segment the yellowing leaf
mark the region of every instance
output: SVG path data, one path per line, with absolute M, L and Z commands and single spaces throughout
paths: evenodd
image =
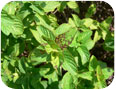
M 52 64 L 55 69 L 59 68 L 60 63 L 59 58 L 59 57 L 58 53 L 51 53 L 51 62 Z

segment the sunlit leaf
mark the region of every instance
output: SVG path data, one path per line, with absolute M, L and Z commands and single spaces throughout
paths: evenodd
M 62 88 L 65 89 L 74 89 L 73 78 L 71 74 L 67 72 L 68 73 L 65 73 L 64 77 L 63 75 L 62 84 Z

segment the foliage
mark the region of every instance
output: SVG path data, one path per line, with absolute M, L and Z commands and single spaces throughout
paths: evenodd
M 80 19 L 78 15 L 80 12 L 80 10 L 77 2 L 73 1 L 46 1 L 48 2 L 42 1 L 32 1 L 28 2 L 24 1 L 17 1 L 15 2 L 11 2 L 6 5 L 2 10 L 1 15 L 1 51 L 2 49 L 1 56 L 1 74 L 3 82 L 8 86 L 12 88 L 23 89 L 64 89 L 95 88 L 106 88 L 106 81 L 112 74 L 114 72 L 113 69 L 109 68 L 106 63 L 99 60 L 93 55 L 91 55 L 90 51 L 95 45 L 98 40 L 103 39 L 104 41 L 103 46 L 105 50 L 112 51 L 114 50 L 114 36 L 113 32 L 109 32 L 109 28 L 113 18 L 109 17 L 101 23 L 91 18 L 90 17 L 95 13 L 96 7 L 94 4 L 91 4 L 86 14 L 84 19 Z M 72 14 L 72 15 L 68 20 L 68 22 L 60 24 L 58 23 L 58 19 L 55 14 L 56 12 L 63 13 L 66 8 L 72 9 L 76 14 Z

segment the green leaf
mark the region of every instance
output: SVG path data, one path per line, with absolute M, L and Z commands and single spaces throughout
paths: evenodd
M 82 72 L 84 73 L 79 73 L 78 76 L 79 77 L 83 79 L 90 80 L 92 80 L 93 79 L 92 74 L 92 72 Z
M 57 81 L 53 82 L 52 82 L 47 89 L 59 89 L 59 82 Z
M 43 84 L 44 89 L 46 89 L 48 85 L 47 81 L 41 81 L 42 86 Z
M 2 10 L 1 17 L 1 28 L 3 33 L 8 36 L 11 32 L 14 36 L 18 36 L 24 33 L 22 32 L 24 31 L 23 28 L 23 24 L 20 18 L 16 16 L 12 15 L 8 15 L 5 11 Z
M 74 89 L 73 79 L 72 75 L 68 72 L 64 74 L 66 75 L 63 76 L 62 83 L 62 88 L 65 89 Z
M 38 80 L 39 79 L 42 77 L 46 76 L 46 75 L 51 73 L 52 71 L 53 73 L 53 68 L 51 64 L 49 63 L 43 63 L 43 64 L 38 67 L 40 68 L 33 68 L 32 71 L 33 69 L 33 74 L 38 75 L 39 76 Z
M 12 79 L 12 71 L 8 69 L 10 68 L 7 68 L 9 67 L 5 68 L 4 72 L 4 76 L 5 74 L 6 76 L 10 82 L 11 80 L 12 82 L 13 77 Z
M 6 11 L 9 15 L 14 15 L 16 11 L 16 6 L 17 8 L 18 3 L 14 1 L 15 2 L 10 2 L 5 5 L 2 10 Z
M 72 18 L 69 18 L 68 22 L 72 27 L 76 27 L 75 23 Z
M 48 54 L 43 51 L 38 48 L 40 47 L 36 47 L 31 53 L 29 56 L 30 60 L 33 65 L 37 65 L 43 63 L 43 62 L 47 62 Z
M 59 35 L 67 32 L 72 28 L 71 25 L 64 23 L 65 24 L 61 24 L 55 31 L 56 36 L 58 36 Z
M 76 75 L 72 75 L 73 79 L 73 82 L 76 89 L 77 87 L 79 82 L 78 81 L 78 74 Z
M 78 71 L 76 62 L 75 62 L 74 58 L 71 54 L 66 48 L 63 52 L 64 61 L 63 66 L 63 68 L 70 72 L 71 74 L 76 75 Z
M 80 11 L 79 7 L 77 2 L 73 1 L 71 1 L 67 3 L 68 7 L 75 11 L 75 12 L 79 13 Z
M 95 71 L 96 68 L 98 64 L 98 62 L 95 56 L 93 54 L 90 59 L 89 66 L 89 71 Z
M 101 39 L 101 35 L 102 37 L 100 30 L 96 30 L 94 36 L 94 40 L 93 38 L 94 42 L 96 42 Z
M 111 75 L 112 77 L 112 75 L 114 71 L 112 68 L 106 67 L 107 68 L 103 68 L 102 71 L 105 79 L 108 79 Z
M 81 23 L 81 21 L 79 17 L 77 15 L 73 14 L 72 14 L 74 21 L 75 25 L 78 27 L 80 27 Z
M 39 34 L 39 32 L 35 29 L 37 28 L 30 28 L 30 30 L 32 33 L 35 39 L 41 44 L 45 44 L 46 43 L 42 38 L 41 36 L 43 35 Z
M 50 25 L 55 28 L 57 28 L 59 25 L 57 21 L 57 17 L 53 14 L 51 14 L 48 16 L 50 21 L 51 21 Z
M 95 15 L 96 9 L 96 5 L 95 4 L 91 4 L 88 9 L 88 10 L 85 15 L 86 18 L 88 18 L 92 16 L 94 13 Z
M 18 59 L 20 58 L 13 58 L 10 62 L 11 66 L 15 67 Z
M 73 47 L 77 47 L 81 45 L 79 44 L 81 43 L 77 42 L 78 35 L 79 36 L 80 33 L 77 29 L 77 31 L 73 37 L 73 39 L 70 45 L 68 46 Z
M 30 14 L 31 14 L 32 9 L 28 7 L 31 5 L 29 3 L 25 3 L 21 8 L 20 6 L 19 4 L 20 9 L 19 7 L 18 9 L 19 9 L 16 13 L 17 17 L 18 16 L 23 20 Z M 20 4 L 21 4 L 21 3 L 20 2 Z
M 45 12 L 50 12 L 55 10 L 55 8 L 56 8 L 61 5 L 60 4 L 58 1 L 47 1 L 42 3 L 45 3 L 42 5 L 43 4 L 39 5 L 44 9 Z
M 107 67 L 107 64 L 105 62 L 99 61 L 98 62 L 98 66 L 99 64 L 101 68 L 104 76 L 104 79 L 108 79 L 113 73 L 115 71 L 111 68 Z
M 37 30 L 41 36 L 47 37 L 48 38 L 52 40 L 55 40 L 55 36 L 54 35 L 51 31 L 44 27 L 40 25 L 41 26 L 37 26 Z
M 105 78 L 104 77 L 101 67 L 98 65 L 96 69 L 97 78 L 98 82 L 99 88 L 105 88 L 106 86 Z
M 7 52 L 6 54 L 12 57 L 14 56 L 18 56 L 20 53 L 19 48 L 20 50 L 19 45 L 19 43 L 17 43 L 13 45 L 8 47 Z
M 91 29 L 91 30 L 98 29 L 99 25 L 99 23 L 97 21 L 90 18 L 86 18 L 82 20 L 82 24 L 83 24 L 87 27 Z
M 70 31 L 66 33 L 65 34 L 65 40 L 71 40 L 72 37 L 73 39 L 77 31 L 77 29 L 76 28 L 72 28 L 71 30 L 70 28 Z
M 53 48 L 49 45 L 46 45 L 45 48 L 46 52 L 49 54 L 52 52 L 58 52 L 58 50 Z
M 107 34 L 111 32 L 109 32 L 111 21 L 112 23 L 112 17 L 108 17 L 108 18 L 101 22 L 99 27 L 102 31 L 102 38 L 105 40 Z
M 86 31 L 90 31 L 90 28 L 86 27 L 85 25 L 81 25 L 79 28 L 81 29 L 79 30 Z
M 43 35 L 42 37 L 49 44 L 45 46 L 45 49 L 47 49 L 46 51 L 49 52 L 53 51 L 53 52 L 59 52 L 61 50 L 60 47 L 56 43 L 54 40 L 49 39 L 50 38 L 44 37 Z M 48 50 L 49 49 L 49 50 Z M 58 51 L 59 50 L 59 51 Z
M 101 25 L 101 28 L 105 29 L 109 29 L 110 27 L 110 25 L 112 21 L 112 17 L 109 16 L 108 18 L 103 21 L 102 21 L 100 25 Z
M 31 5 L 30 8 L 32 8 L 32 10 L 36 11 L 38 14 L 43 15 L 44 15 L 44 12 L 41 7 L 38 6 L 37 8 L 35 5 Z
M 47 15 L 43 15 L 35 14 L 35 15 L 34 19 L 36 23 L 38 26 L 41 25 L 50 30 L 53 31 L 54 29 L 51 25 L 50 27 L 51 22 L 48 17 Z
M 13 82 L 17 82 L 16 81 L 19 77 L 18 73 L 13 73 L 14 77 L 13 78 Z
M 89 50 L 91 50 L 94 46 L 95 44 L 93 40 L 89 39 L 85 41 L 82 45 L 84 46 Z
M 38 75 L 36 75 L 32 78 L 31 83 L 31 84 L 34 88 L 39 89 L 44 89 L 44 87 L 41 82 L 43 81 L 40 81 L 40 76 Z
M 26 71 L 25 58 L 23 57 L 22 56 L 21 60 L 18 61 L 18 67 L 21 73 L 25 74 L 26 72 Z
M 1 31 L 1 49 L 4 51 L 6 49 L 7 45 L 7 39 L 6 35 L 4 35 Z
M 114 51 L 114 36 L 112 36 L 109 34 L 107 34 L 106 38 L 103 45 L 104 49 L 108 51 Z
M 6 84 L 7 84 L 8 78 L 6 74 L 4 72 L 2 68 L 1 70 L 1 80 Z
M 87 63 L 89 60 L 90 56 L 89 52 L 87 48 L 83 46 L 81 46 L 77 48 L 77 50 L 81 58 L 81 61 L 83 65 Z
M 50 71 L 43 77 L 47 78 L 53 82 L 59 81 L 58 80 L 58 74 L 54 69 L 53 71 L 53 66 L 51 70 L 52 71 Z
M 61 1 L 60 1 L 60 6 L 58 8 L 59 11 L 62 12 L 64 12 L 62 11 L 66 8 L 67 2 Z
M 54 73 L 53 74 L 54 70 L 52 64 L 49 63 L 47 64 L 47 63 L 39 67 L 39 68 L 36 69 L 36 72 L 39 72 L 40 76 L 43 76 L 44 78 L 47 78 L 50 79 L 50 78 L 56 78 L 56 75 L 54 76 Z M 56 79 L 54 80 L 55 81 Z M 53 76 L 54 76 L 54 77 Z
M 3 69 L 4 69 L 8 68 L 9 62 L 6 60 L 4 60 L 3 63 Z
M 92 33 L 92 31 L 86 31 L 81 33 L 80 33 L 77 39 L 77 42 L 81 42 L 84 43 L 91 37 Z
M 106 63 L 102 61 L 98 61 L 98 66 L 99 64 L 102 69 L 107 67 L 107 64 Z

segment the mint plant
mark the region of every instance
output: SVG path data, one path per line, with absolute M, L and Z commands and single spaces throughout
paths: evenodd
M 106 80 L 113 74 L 114 70 L 108 67 L 106 63 L 99 60 L 93 55 L 90 52 L 94 47 L 99 40 L 102 39 L 104 40 L 103 47 L 106 51 L 114 51 L 114 33 L 109 31 L 110 25 L 112 21 L 112 17 L 109 16 L 107 19 L 102 22 L 98 22 L 90 17 L 95 13 L 96 9 L 96 5 L 92 3 L 89 8 L 85 15 L 85 19 L 80 19 L 78 15 L 80 12 L 81 14 L 78 2 L 72 1 L 16 1 L 14 2 L 10 2 L 3 7 L 1 14 L 1 71 L 1 76 L 3 81 L 8 87 L 20 89 L 85 89 L 98 89 L 107 87 Z M 59 21 L 55 13 L 61 13 L 65 16 L 64 10 L 68 8 L 72 10 L 75 14 L 68 18 L 66 16 L 65 19 L 67 22 L 59 24 Z

